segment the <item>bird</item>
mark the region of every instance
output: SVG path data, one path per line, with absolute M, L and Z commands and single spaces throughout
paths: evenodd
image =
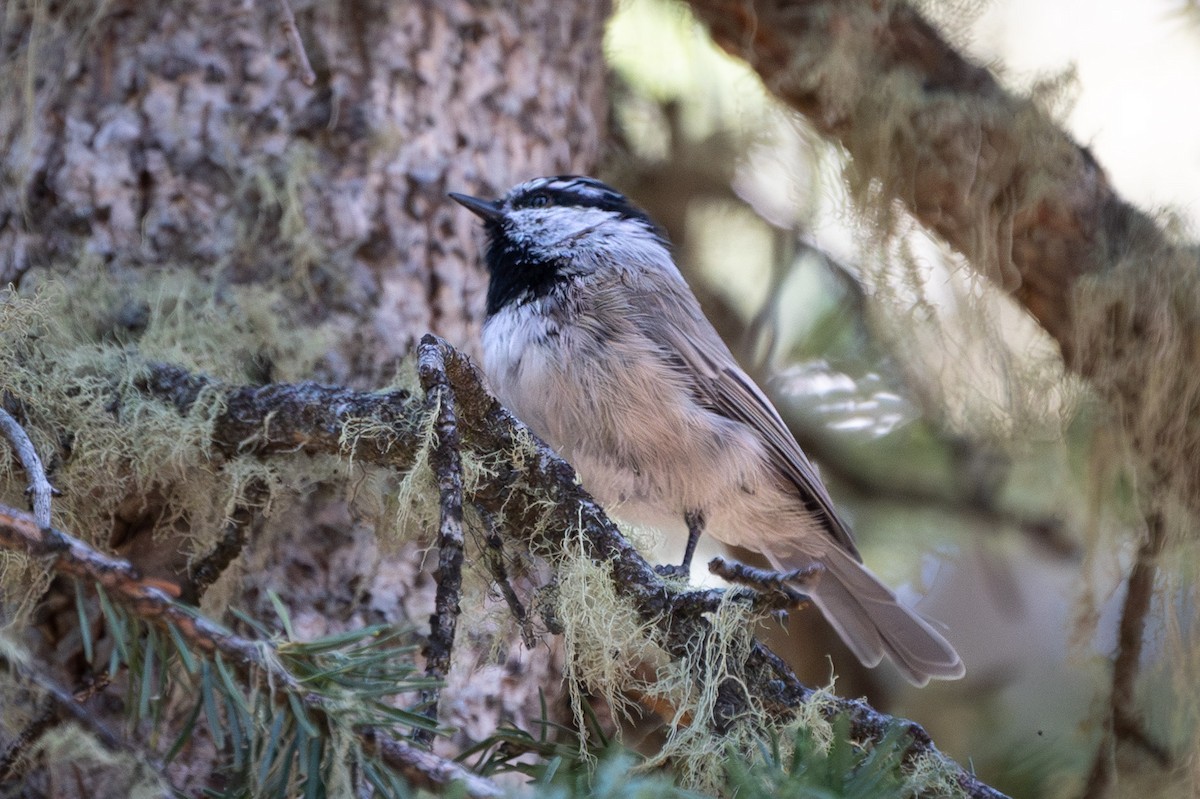
M 624 522 L 666 531 L 688 530 L 683 563 L 672 571 L 686 575 L 699 537 L 706 532 L 721 542 L 760 552 L 779 573 L 817 569 L 803 589 L 859 661 L 872 668 L 888 657 L 907 681 L 921 687 L 933 679 L 958 679 L 966 669 L 951 644 L 864 565 L 855 541 L 815 469 L 766 395 L 739 365 L 707 318 L 675 263 L 667 236 L 647 213 L 609 185 L 589 176 L 561 175 L 527 180 L 495 200 L 452 192 L 448 196 L 481 219 L 485 230 L 484 263 L 489 277 L 479 356 L 488 384 L 500 402 L 575 468 L 582 485 L 611 515 Z

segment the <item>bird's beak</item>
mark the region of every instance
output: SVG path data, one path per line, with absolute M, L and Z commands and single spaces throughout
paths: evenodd
M 462 205 L 485 221 L 498 221 L 503 217 L 502 203 L 498 201 L 491 201 L 459 193 L 451 192 L 447 196 Z

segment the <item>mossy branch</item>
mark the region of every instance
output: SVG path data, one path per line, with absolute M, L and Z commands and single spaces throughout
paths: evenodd
M 462 464 L 454 392 L 440 362 L 438 350 L 432 342 L 423 340 L 418 350 L 418 370 L 421 383 L 426 393 L 426 404 L 435 421 L 434 432 L 436 437 L 429 460 L 438 485 L 440 518 L 438 540 L 438 565 L 434 575 L 436 579 L 435 612 L 431 619 L 431 631 L 425 651 L 427 676 L 439 681 L 443 680 L 449 671 L 460 609 L 464 556 Z M 435 688 L 427 698 L 430 718 L 437 719 L 438 694 Z M 428 743 L 432 738 L 432 731 L 417 731 L 417 740 Z
M 573 469 L 536 438 L 489 395 L 478 372 L 465 357 L 437 338 L 425 337 L 421 349 L 452 393 L 460 449 L 489 464 L 487 475 L 464 487 L 463 500 L 493 520 L 508 538 L 527 541 L 534 551 L 557 550 L 567 530 L 577 535 L 589 560 L 603 567 L 615 591 L 656 634 L 669 654 L 683 662 L 695 654 L 696 643 L 712 636 L 712 596 L 700 602 L 695 593 L 670 588 L 579 485 Z M 293 456 L 300 454 L 352 454 L 356 460 L 405 472 L 413 466 L 429 426 L 427 405 L 405 391 L 373 393 L 308 384 L 228 387 L 169 365 L 148 366 L 136 383 L 143 395 L 171 403 L 182 415 L 191 412 L 202 392 L 219 394 L 218 403 L 205 402 L 214 450 L 225 455 Z M 920 726 L 879 713 L 862 702 L 822 696 L 801 684 L 781 660 L 758 642 L 751 642 L 737 668 L 738 679 L 722 687 L 708 723 L 717 728 L 748 715 L 752 706 L 776 723 L 785 724 L 814 701 L 827 718 L 845 716 L 854 740 L 878 743 L 898 726 L 906 732 L 905 762 L 936 761 L 942 774 L 955 783 L 964 796 L 997 798 L 1001 795 L 943 756 Z M 96 578 L 150 616 L 173 613 L 164 606 L 170 598 L 137 582 L 120 564 L 100 556 Z M 36 526 L 14 539 L 11 525 L 0 544 L 27 546 L 30 542 L 67 573 L 79 573 L 79 543 L 55 544 L 30 537 Z M 259 651 L 201 628 L 209 646 L 232 647 L 243 658 L 254 658 Z M 11 514 L 7 518 L 18 528 L 20 518 Z M 190 617 L 180 621 L 195 626 Z

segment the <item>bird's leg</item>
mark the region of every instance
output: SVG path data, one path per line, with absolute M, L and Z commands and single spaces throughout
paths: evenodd
M 656 567 L 656 571 L 662 576 L 675 577 L 687 577 L 690 573 L 690 565 L 700 536 L 702 532 L 705 520 L 702 511 L 687 511 L 684 516 L 688 529 L 688 539 L 682 564 L 677 566 L 673 565 L 661 565 Z

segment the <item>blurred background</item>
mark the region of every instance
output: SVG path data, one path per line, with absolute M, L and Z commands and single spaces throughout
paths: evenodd
M 1084 386 L 1063 372 L 1056 346 L 1022 310 L 899 211 L 889 230 L 854 211 L 843 185 L 849 160 L 771 98 L 747 65 L 723 55 L 683 8 L 660 0 L 621 2 L 607 32 L 606 54 L 613 73 L 612 145 L 604 177 L 632 196 L 668 229 L 686 276 L 722 335 L 779 406 L 856 530 L 866 563 L 944 629 L 967 663 L 967 679 L 914 691 L 887 669 L 862 670 L 851 657 L 834 657 L 838 691 L 923 723 L 941 747 L 1000 789 L 1019 797 L 1079 795 L 1098 741 L 1124 589 L 1142 524 L 1119 448 Z M 1200 211 L 1200 111 L 1191 99 L 1200 69 L 1200 12 L 1190 3 L 996 1 L 989 3 L 920 3 L 961 51 L 997 72 L 1008 89 L 1031 93 L 1107 170 L 1118 192 L 1180 231 L 1193 230 Z M 1185 667 L 1195 613 L 1184 573 L 1156 608 L 1140 679 L 1148 733 L 1162 743 L 1187 746 L 1194 732 Z M 814 685 L 829 681 L 831 662 L 805 653 L 838 648 L 821 621 L 800 612 L 786 626 L 764 631 Z M 694 579 L 707 579 L 709 548 L 698 556 Z M 683 543 L 663 540 L 659 557 L 669 562 Z M 1126 779 L 1121 792 L 1145 792 L 1149 784 Z

